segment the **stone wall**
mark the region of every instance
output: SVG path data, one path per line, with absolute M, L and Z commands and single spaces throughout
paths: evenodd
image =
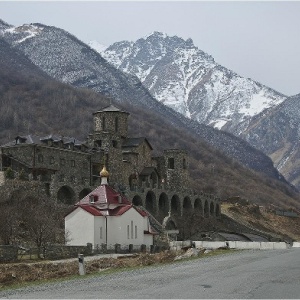
M 50 245 L 46 248 L 45 255 L 45 259 L 51 259 L 49 260 L 71 258 L 78 257 L 78 254 L 83 254 L 84 256 L 88 256 L 92 255 L 92 244 L 88 243 L 87 246 L 78 246 L 58 245 Z
M 43 198 L 48 194 L 47 193 L 46 187 L 44 183 L 39 181 L 25 181 L 17 179 L 7 179 L 6 178 L 4 186 L 0 186 L 0 203 L 12 200 L 21 200 L 21 201 L 28 197 Z
M 272 250 L 287 249 L 291 247 L 291 245 L 284 242 L 267 242 L 235 241 L 194 241 L 193 244 L 194 244 L 196 248 L 216 249 L 220 248 L 237 249 L 247 249 L 268 250 Z M 176 251 L 181 250 L 185 245 L 185 241 L 173 241 L 171 242 L 170 243 L 170 249 Z

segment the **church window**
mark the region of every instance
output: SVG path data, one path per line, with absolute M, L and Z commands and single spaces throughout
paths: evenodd
M 135 239 L 137 239 L 137 226 L 135 224 Z
M 128 224 L 127 227 L 127 238 L 130 239 L 130 229 Z
M 90 195 L 89 197 L 89 201 L 91 204 L 95 203 L 95 196 L 94 195 Z
M 102 130 L 106 130 L 106 122 L 105 117 L 102 117 Z
M 119 126 L 119 121 L 117 116 L 115 119 L 115 132 L 118 132 Z
M 55 162 L 55 160 L 53 156 L 50 156 L 49 160 L 50 164 L 54 164 Z
M 75 167 L 75 160 L 72 160 L 70 161 L 71 167 Z
M 118 146 L 118 142 L 115 140 L 112 141 L 112 146 L 115 148 L 119 147 Z
M 133 221 L 131 221 L 131 239 L 133 239 Z
M 174 169 L 174 158 L 169 158 L 168 161 L 168 169 Z
M 186 163 L 186 159 L 184 157 L 183 162 L 183 169 L 186 169 L 187 167 Z

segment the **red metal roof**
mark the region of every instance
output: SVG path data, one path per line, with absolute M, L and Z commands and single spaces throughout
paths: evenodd
M 94 207 L 90 205 L 79 205 L 81 206 L 77 206 L 79 207 L 90 213 L 95 216 L 103 216 L 103 215 L 98 208 Z
M 101 185 L 91 192 L 77 203 L 74 205 L 91 204 L 90 200 L 90 196 L 94 196 L 95 201 L 93 204 L 96 205 L 106 204 L 108 205 L 112 204 L 119 205 L 131 205 L 131 202 L 123 195 L 119 193 L 112 188 L 108 185 Z M 120 198 L 120 203 L 119 201 Z
M 148 213 L 138 208 L 133 206 L 131 202 L 123 195 L 119 193 L 112 188 L 108 185 L 103 184 L 98 187 L 87 195 L 74 205 L 77 207 L 81 207 L 81 208 L 95 216 L 119 216 L 123 214 L 127 211 L 132 208 L 136 210 L 141 216 L 146 217 Z M 92 195 L 93 202 L 90 201 Z

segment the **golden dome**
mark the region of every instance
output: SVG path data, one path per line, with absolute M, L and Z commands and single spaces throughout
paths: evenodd
M 105 166 L 104 166 L 100 173 L 100 176 L 103 177 L 109 177 L 109 173 L 106 168 Z

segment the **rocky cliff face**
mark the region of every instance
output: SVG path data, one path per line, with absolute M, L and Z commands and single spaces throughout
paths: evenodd
M 230 70 L 216 63 L 212 57 L 196 47 L 191 39 L 184 40 L 176 36 L 171 37 L 159 32 L 155 32 L 150 35 L 133 42 L 124 41 L 115 43 L 104 50 L 100 50 L 101 54 L 117 68 L 129 74 L 136 75 L 155 98 L 161 102 L 177 111 L 185 116 L 204 124 L 231 132 L 236 131 L 237 126 L 241 132 L 250 119 L 267 108 L 273 107 L 285 100 L 285 96 L 259 83 L 247 78 L 242 77 Z
M 287 179 L 295 186 L 300 187 L 300 142 L 300 94 L 287 98 L 286 100 L 275 108 L 267 110 L 251 120 L 247 129 L 242 135 L 243 138 L 248 141 L 257 148 L 268 154 L 271 157 L 279 171 L 284 174 Z

